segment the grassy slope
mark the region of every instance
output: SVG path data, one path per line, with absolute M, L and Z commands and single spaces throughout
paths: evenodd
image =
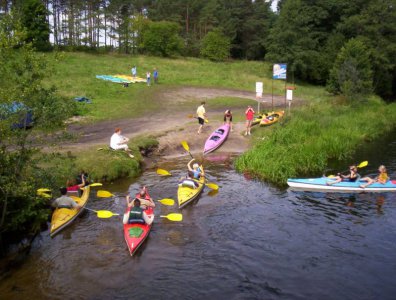
M 170 88 L 180 86 L 192 86 L 219 87 L 255 91 L 255 81 L 264 81 L 264 92 L 271 93 L 270 66 L 262 62 L 239 61 L 223 63 L 215 63 L 205 60 L 192 58 L 182 59 L 167 59 L 154 57 L 118 55 L 95 55 L 83 53 L 61 53 L 56 55 L 48 54 L 50 61 L 54 63 L 54 75 L 48 79 L 48 84 L 54 84 L 58 89 L 59 93 L 67 98 L 72 99 L 77 96 L 85 96 L 93 100 L 93 104 L 87 105 L 81 105 L 81 114 L 89 116 L 93 121 L 122 118 L 131 118 L 139 116 L 148 111 L 159 110 L 161 103 L 158 98 L 159 93 Z M 144 84 L 131 84 L 129 88 L 123 88 L 118 84 L 96 79 L 94 75 L 108 75 L 121 74 L 130 75 L 130 69 L 135 63 L 138 69 L 138 75 L 144 77 L 145 71 L 152 71 L 156 67 L 159 71 L 160 85 L 148 87 Z M 274 81 L 274 94 L 282 94 L 283 81 Z

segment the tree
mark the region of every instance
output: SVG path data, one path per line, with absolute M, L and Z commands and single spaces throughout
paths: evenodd
M 215 29 L 207 34 L 203 39 L 200 54 L 204 57 L 214 61 L 224 61 L 229 57 L 230 53 L 230 42 L 229 38 L 224 35 L 220 29 Z
M 357 39 L 350 39 L 341 50 L 330 73 L 330 76 L 327 85 L 327 89 L 334 94 L 342 94 L 351 100 L 359 98 L 365 98 L 367 95 L 372 93 L 372 69 L 369 52 L 363 42 Z
M 25 37 L 24 30 L 18 19 L 12 13 L 0 19 L 0 59 L 1 63 L 0 72 L 0 208 L 0 246 L 4 235 L 9 236 L 16 232 L 31 232 L 39 229 L 42 222 L 46 220 L 49 212 L 45 200 L 36 196 L 36 188 L 43 185 L 37 160 L 39 151 L 32 143 L 38 139 L 32 138 L 32 130 L 13 129 L 13 124 L 30 111 L 33 113 L 35 127 L 43 132 L 52 130 L 64 124 L 63 120 L 71 115 L 72 104 L 58 97 L 53 87 L 45 87 L 42 81 L 49 74 L 48 67 L 43 55 L 35 52 L 30 44 L 24 44 Z M 9 108 L 15 100 L 23 107 L 18 113 L 12 113 Z
M 179 34 L 180 27 L 177 23 L 165 21 L 161 21 L 159 22 L 150 22 L 147 27 L 143 32 L 143 40 L 142 47 L 146 53 L 154 55 L 166 57 L 173 56 L 182 52 L 183 46 L 183 42 Z
M 47 51 L 51 49 L 51 45 L 49 41 L 49 35 L 50 31 L 49 26 L 47 19 L 48 12 L 42 1 L 38 0 L 24 0 L 23 2 L 21 19 L 22 17 L 22 24 L 26 29 L 26 37 L 25 42 L 32 43 L 33 47 L 40 51 Z

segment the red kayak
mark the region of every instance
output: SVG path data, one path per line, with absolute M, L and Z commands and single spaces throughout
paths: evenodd
M 148 236 L 151 229 L 153 222 L 151 225 L 145 224 L 124 224 L 124 237 L 128 247 L 131 256 L 135 255 L 134 254 L 144 242 Z M 154 207 L 148 207 L 145 211 L 146 215 L 150 216 L 154 214 Z M 150 198 L 148 192 L 146 192 L 146 199 L 149 200 Z M 130 207 L 125 210 L 129 213 Z M 136 197 L 140 196 L 136 193 Z

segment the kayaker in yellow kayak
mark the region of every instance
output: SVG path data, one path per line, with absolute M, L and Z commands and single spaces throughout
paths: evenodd
M 198 181 L 194 180 L 194 174 L 193 172 L 189 170 L 186 177 L 181 177 L 179 180 L 179 186 L 189 187 L 195 189 L 199 187 Z
M 81 206 L 76 203 L 73 199 L 67 196 L 67 189 L 66 187 L 62 187 L 61 189 L 60 187 L 61 197 L 57 198 L 52 204 L 53 207 L 58 208 L 79 209 L 77 210 L 81 209 Z
M 365 181 L 368 183 L 360 185 L 361 188 L 365 188 L 370 185 L 377 182 L 382 184 L 386 184 L 386 183 L 389 179 L 386 168 L 384 165 L 382 165 L 378 167 L 379 175 L 373 179 L 369 177 L 368 176 L 361 179 L 361 181 Z
M 123 224 L 131 224 L 135 223 L 142 224 L 146 224 L 151 225 L 154 219 L 154 216 L 149 217 L 141 207 L 140 208 L 141 203 L 139 199 L 135 199 L 133 203 L 134 203 L 134 206 L 124 214 L 123 219 Z
M 190 160 L 187 165 L 189 171 L 193 172 L 193 178 L 196 179 L 200 179 L 204 174 L 203 175 L 201 168 L 200 170 L 199 165 L 198 163 L 194 163 L 191 167 L 192 162 L 196 160 L 194 158 Z
M 327 185 L 332 185 L 338 183 L 342 181 L 356 182 L 359 178 L 360 180 L 360 176 L 357 172 L 357 167 L 354 165 L 353 165 L 349 167 L 349 170 L 351 172 L 347 175 L 343 175 L 340 173 L 337 174 L 336 180 L 326 182 Z

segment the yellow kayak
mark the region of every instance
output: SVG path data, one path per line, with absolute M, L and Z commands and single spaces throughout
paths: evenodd
M 192 201 L 198 197 L 203 190 L 205 185 L 205 179 L 203 175 L 198 181 L 197 179 L 197 181 L 199 185 L 198 187 L 194 189 L 195 188 L 181 186 L 179 185 L 177 194 L 178 198 L 178 201 L 179 209 L 182 208 Z M 200 168 L 203 174 L 204 174 L 204 170 L 202 165 L 201 164 Z
M 261 121 L 260 122 L 260 126 L 267 126 L 272 124 L 276 122 L 284 115 L 284 111 L 278 111 L 276 112 L 268 113 L 266 117 L 263 117 Z
M 82 208 L 79 210 L 75 209 L 63 208 L 56 208 L 53 213 L 51 221 L 50 234 L 51 238 L 55 235 L 60 231 L 67 226 L 72 223 L 77 216 L 82 213 L 83 209 L 88 201 L 90 192 L 90 186 L 86 186 L 83 190 L 83 194 L 82 194 L 81 198 L 77 197 L 72 197 Z

